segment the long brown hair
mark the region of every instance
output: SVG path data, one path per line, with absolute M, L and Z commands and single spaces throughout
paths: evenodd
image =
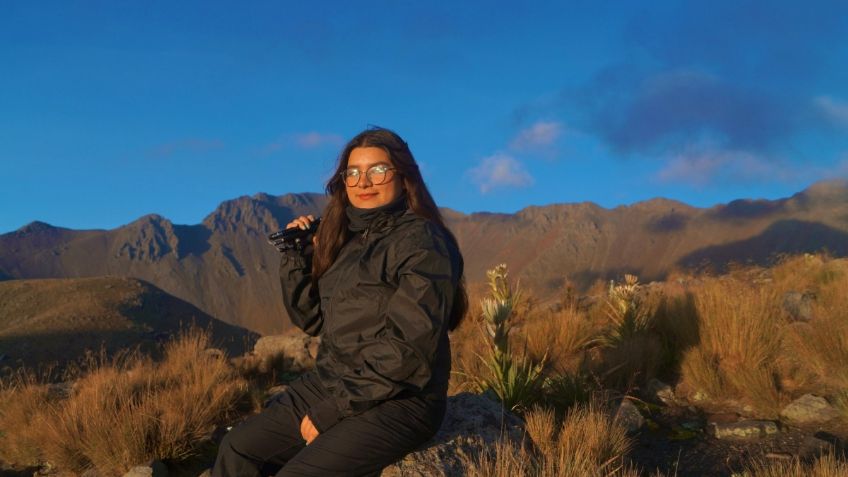
M 325 189 L 329 199 L 318 229 L 312 268 L 313 282 L 317 285 L 317 280 L 328 270 L 337 257 L 339 252 L 350 236 L 346 208 L 349 203 L 344 182 L 341 175 L 346 168 L 351 151 L 358 147 L 378 147 L 386 152 L 396 170 L 396 174 L 403 182 L 409 207 L 415 214 L 422 217 L 439 226 L 458 252 L 459 248 L 456 238 L 446 226 L 438 209 L 422 178 L 419 168 L 407 144 L 401 137 L 391 130 L 379 127 L 372 127 L 363 131 L 350 140 L 339 155 L 336 170 L 327 183 Z M 456 291 L 449 321 L 449 330 L 455 329 L 464 317 L 468 304 L 464 280 L 461 275 Z M 462 260 L 460 254 L 460 274 L 462 275 Z

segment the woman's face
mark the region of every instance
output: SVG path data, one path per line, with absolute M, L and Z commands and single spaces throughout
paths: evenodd
M 358 182 L 355 186 L 346 185 L 347 196 L 351 205 L 358 208 L 375 208 L 389 203 L 400 196 L 402 192 L 402 181 L 395 170 L 387 153 L 379 147 L 356 147 L 350 153 L 347 164 L 346 180 L 348 184 L 356 181 L 356 177 L 358 171 Z

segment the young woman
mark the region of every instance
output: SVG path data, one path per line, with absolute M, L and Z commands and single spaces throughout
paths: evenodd
M 406 143 L 394 131 L 372 127 L 355 136 L 341 152 L 336 171 L 325 187 L 330 199 L 312 245 L 301 251 L 286 251 L 280 263 L 280 278 L 285 305 L 294 324 L 310 335 L 322 337 L 315 370 L 300 377 L 262 411 L 233 429 L 222 442 L 212 476 L 378 476 L 382 470 L 431 438 L 438 430 L 444 416 L 450 366 L 450 348 L 447 332 L 455 328 L 468 308 L 462 277 L 463 261 L 456 240 L 445 225 Z M 287 226 L 307 228 L 314 217 L 301 215 Z

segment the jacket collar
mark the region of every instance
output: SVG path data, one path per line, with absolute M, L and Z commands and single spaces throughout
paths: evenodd
M 356 233 L 372 231 L 382 229 L 391 225 L 408 210 L 408 203 L 405 193 L 389 203 L 375 208 L 359 208 L 349 205 L 346 208 L 346 214 L 349 220 L 348 228 L 352 232 Z

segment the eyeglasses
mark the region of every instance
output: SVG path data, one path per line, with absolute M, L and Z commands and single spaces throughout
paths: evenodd
M 394 174 L 389 174 L 389 171 L 395 171 L 396 167 L 391 167 L 384 164 L 378 164 L 368 168 L 365 174 L 369 182 L 373 185 L 380 185 L 386 182 Z M 347 187 L 354 187 L 358 185 L 363 174 L 358 168 L 349 168 L 340 173 L 340 174 Z

